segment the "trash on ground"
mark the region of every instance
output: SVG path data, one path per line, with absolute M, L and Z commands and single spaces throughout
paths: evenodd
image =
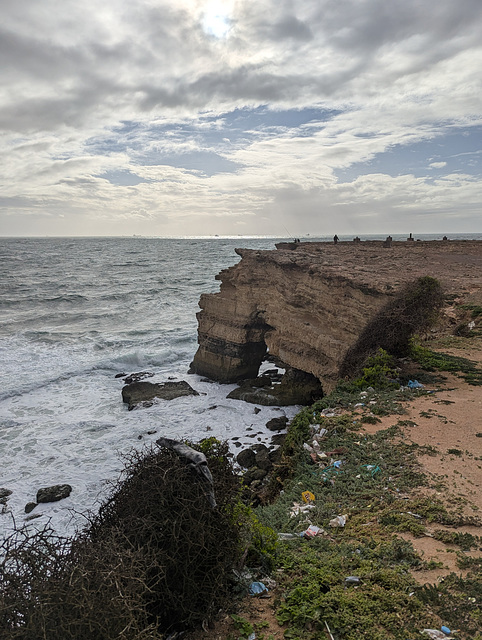
M 290 517 L 294 517 L 299 515 L 308 513 L 311 510 L 316 508 L 317 507 L 313 504 L 302 504 L 294 502 L 292 506 L 290 512 Z
M 381 472 L 381 468 L 377 465 L 362 465 L 363 468 L 370 472 L 370 473 L 372 477 L 376 475 L 379 472 Z
M 450 635 L 451 631 L 447 626 L 441 626 L 441 631 L 446 635 Z
M 264 583 L 260 582 L 252 582 L 249 587 L 249 594 L 252 595 L 257 596 L 261 596 L 268 593 L 268 590 Z
M 433 640 L 449 640 L 449 639 L 453 640 L 453 636 L 448 636 L 441 631 L 436 629 L 425 629 L 420 633 L 426 635 Z
M 302 497 L 303 502 L 307 504 L 311 504 L 315 502 L 315 497 L 313 493 L 307 490 L 303 491 L 301 495 Z
M 325 531 L 321 528 L 315 525 L 310 525 L 306 530 L 299 534 L 303 537 L 309 539 L 325 533 Z
M 324 621 L 325 625 L 325 626 L 330 638 L 330 640 L 334 640 L 334 636 L 333 636 L 326 620 Z
M 334 518 L 330 520 L 329 525 L 332 527 L 344 527 L 348 518 L 347 514 L 343 515 L 339 515 Z
M 425 386 L 416 380 L 409 380 L 407 386 L 411 389 L 420 389 L 425 388 L 423 387 Z
M 256 635 L 254 631 L 248 636 L 247 640 L 254 640 L 256 639 Z
M 284 533 L 280 532 L 282 533 L 278 533 L 278 540 L 282 541 L 287 540 L 299 539 L 299 535 L 291 533 Z
M 361 581 L 359 577 L 353 576 L 349 576 L 345 578 L 345 585 L 356 585 L 360 584 Z

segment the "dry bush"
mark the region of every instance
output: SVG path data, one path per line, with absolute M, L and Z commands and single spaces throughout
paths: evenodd
M 436 320 L 444 300 L 442 287 L 437 280 L 429 276 L 425 276 L 405 285 L 377 314 L 366 326 L 356 342 L 348 351 L 340 368 L 340 377 L 352 377 L 358 374 L 368 357 L 372 355 L 380 348 L 395 356 L 400 357 L 408 355 L 410 350 L 410 338 L 416 333 L 422 333 L 428 330 Z
M 140 640 L 159 639 L 172 629 L 191 627 L 213 616 L 229 599 L 232 570 L 239 562 L 242 551 L 239 526 L 233 515 L 239 489 L 239 482 L 226 458 L 227 446 L 218 443 L 205 452 L 214 478 L 214 487 L 218 508 L 212 509 L 191 470 L 171 451 L 155 449 L 146 454 L 131 453 L 122 479 L 84 532 L 71 540 L 58 538 L 47 530 L 31 534 L 19 532 L 5 541 L 0 551 L 0 638 L 31 640 L 115 640 Z

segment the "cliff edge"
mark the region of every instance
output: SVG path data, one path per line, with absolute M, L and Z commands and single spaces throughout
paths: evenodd
M 282 365 L 311 374 L 320 381 L 326 394 L 333 388 L 340 376 L 340 367 L 349 349 L 354 345 L 366 326 L 391 299 L 402 286 L 420 277 L 430 276 L 439 280 L 447 296 L 465 303 L 482 304 L 482 241 L 391 242 L 387 246 L 381 241 L 330 244 L 311 242 L 279 243 L 274 250 L 235 249 L 241 261 L 215 277 L 222 282 L 219 293 L 202 295 L 199 304 L 201 310 L 198 314 L 198 347 L 190 371 L 221 382 L 232 382 L 255 377 L 267 353 Z

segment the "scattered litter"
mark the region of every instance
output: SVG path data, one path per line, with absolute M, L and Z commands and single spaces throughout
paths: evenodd
M 333 636 L 326 620 L 324 622 L 328 633 L 330 637 L 330 640 L 334 640 L 334 636 Z
M 407 511 L 406 513 L 418 519 L 422 519 L 424 517 L 420 515 L 412 512 L 411 511 Z
M 381 470 L 379 466 L 377 465 L 362 465 L 363 468 L 370 472 L 370 473 L 372 477 L 376 475 L 379 472 L 381 472 Z
M 256 635 L 254 631 L 248 636 L 247 640 L 254 640 L 256 639 Z
M 297 502 L 293 503 L 292 507 L 290 511 L 290 517 L 294 517 L 299 515 L 308 513 L 310 509 L 314 509 L 317 507 L 313 504 L 304 504 L 296 503 Z
M 303 502 L 307 504 L 311 504 L 315 502 L 315 497 L 313 493 L 307 490 L 303 491 L 301 495 L 302 497 Z
M 420 389 L 425 388 L 423 387 L 425 386 L 416 380 L 409 380 L 407 386 L 411 389 Z
M 305 442 L 303 443 L 303 447 L 309 454 L 314 453 L 314 452 L 313 448 L 307 443 Z
M 300 533 L 300 536 L 309 539 L 325 533 L 323 529 L 315 525 L 310 525 L 306 530 Z
M 278 540 L 282 541 L 286 540 L 290 540 L 297 539 L 300 537 L 298 535 L 291 533 L 278 533 Z
M 319 432 L 320 433 L 315 434 L 314 438 L 318 440 L 323 438 L 327 435 L 328 431 L 326 428 L 321 428 Z
M 343 515 L 341 515 L 337 516 L 331 520 L 330 519 L 329 525 L 332 527 L 344 527 L 348 518 L 347 514 Z
M 345 578 L 345 585 L 355 585 L 360 584 L 361 581 L 359 577 L 353 576 L 349 576 Z
M 343 462 L 344 461 L 338 460 L 333 462 L 333 466 L 335 469 L 339 469 L 342 466 Z
M 446 640 L 450 639 L 454 640 L 452 636 L 448 636 L 441 631 L 440 630 L 430 629 L 425 629 L 420 633 L 426 635 L 433 640 Z
M 354 406 L 354 408 L 363 407 L 366 405 L 363 403 L 356 403 Z
M 446 636 L 450 635 L 451 631 L 447 626 L 441 626 L 441 630 Z
M 470 330 L 474 329 L 476 324 L 475 321 L 471 321 L 468 323 L 468 327 Z
M 264 583 L 260 582 L 252 582 L 249 587 L 249 594 L 255 596 L 263 596 L 266 594 L 268 594 L 268 590 Z

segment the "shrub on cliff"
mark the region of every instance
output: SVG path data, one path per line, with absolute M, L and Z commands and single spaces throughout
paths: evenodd
M 380 348 L 397 357 L 407 356 L 410 352 L 410 339 L 414 334 L 426 332 L 436 321 L 444 300 L 442 287 L 437 280 L 429 276 L 425 276 L 405 285 L 378 313 L 365 327 L 356 343 L 349 349 L 341 366 L 340 373 L 341 377 L 352 377 L 360 372 L 368 357 L 372 355 Z
M 239 492 L 239 483 L 226 456 L 228 445 L 211 440 L 203 449 L 213 476 L 217 508 L 211 508 L 204 494 L 202 484 L 195 480 L 188 466 L 172 451 L 156 448 L 145 454 L 131 453 L 122 478 L 84 532 L 72 540 L 60 539 L 47 530 L 35 533 L 19 532 L 5 541 L 0 549 L 0 638 L 16 639 L 83 640 L 136 640 L 161 639 L 165 632 L 198 624 L 216 614 L 230 596 L 230 584 L 233 569 L 241 564 L 246 545 L 243 520 L 235 510 Z

